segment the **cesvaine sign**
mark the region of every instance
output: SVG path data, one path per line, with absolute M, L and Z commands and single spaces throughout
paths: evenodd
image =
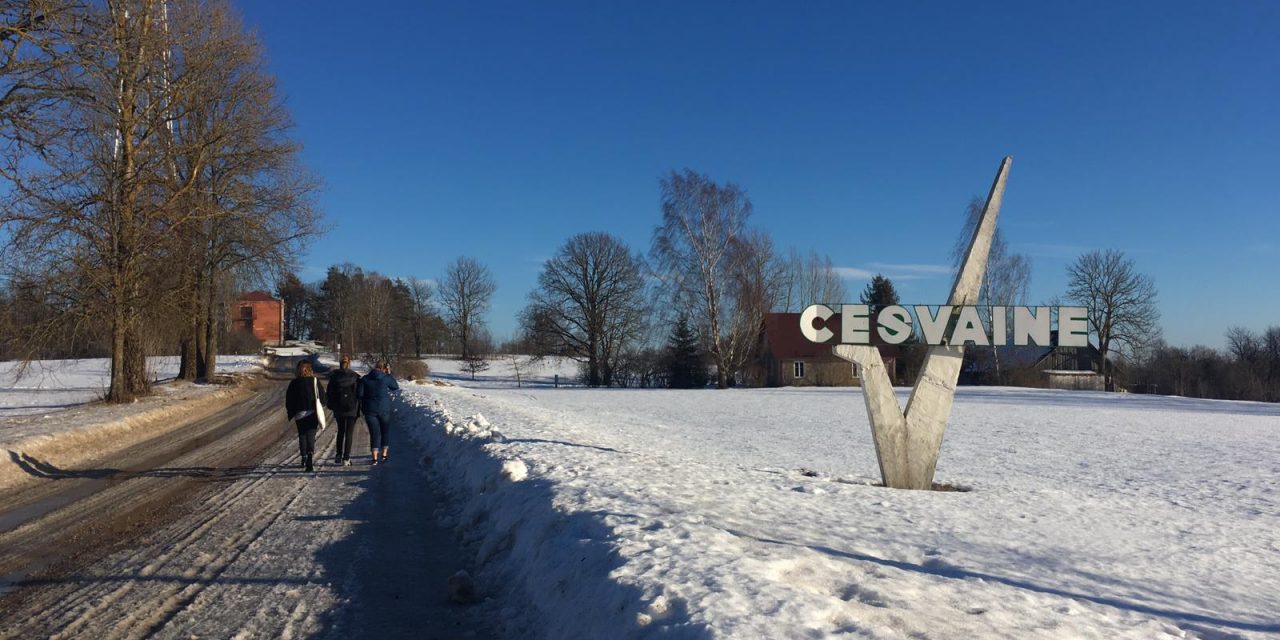
M 978 306 L 938 306 L 936 315 L 928 305 L 915 305 L 914 310 L 924 342 L 930 345 L 956 345 L 1003 346 L 1007 344 L 1007 310 L 1012 309 L 1012 344 L 1050 346 L 1054 308 L 1049 306 L 1027 307 L 991 307 L 991 327 L 985 326 Z M 844 304 L 838 305 L 840 317 L 841 344 L 871 345 L 871 316 L 869 304 Z M 880 339 L 889 344 L 901 344 L 912 334 L 913 315 L 905 306 L 891 305 L 881 309 L 876 318 L 875 326 Z M 1057 345 L 1083 347 L 1088 345 L 1088 311 L 1082 307 L 1057 307 Z M 817 304 L 806 308 L 800 315 L 800 328 L 805 338 L 816 343 L 827 343 L 835 334 L 825 323 L 838 312 L 827 305 Z

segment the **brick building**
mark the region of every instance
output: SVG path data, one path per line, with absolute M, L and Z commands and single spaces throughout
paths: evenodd
M 232 306 L 230 324 L 233 329 L 251 332 L 254 337 L 266 345 L 282 345 L 284 315 L 283 302 L 262 291 L 242 293 Z

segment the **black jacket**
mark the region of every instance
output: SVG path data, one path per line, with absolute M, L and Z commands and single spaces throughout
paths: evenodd
M 361 378 L 357 373 L 348 368 L 335 370 L 331 375 L 327 387 L 327 406 L 332 410 L 335 416 L 344 417 L 355 417 L 360 415 L 359 383 Z
M 312 411 L 314 414 L 296 422 L 300 429 L 313 429 L 319 426 L 318 416 L 314 415 L 317 388 L 320 392 L 319 399 L 323 406 L 326 400 L 323 385 L 314 377 L 299 377 L 291 381 L 286 392 L 286 410 L 290 421 L 296 413 L 303 411 Z

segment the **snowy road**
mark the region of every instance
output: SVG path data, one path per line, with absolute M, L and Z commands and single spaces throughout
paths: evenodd
M 337 467 L 328 462 L 333 450 L 334 429 L 324 431 L 317 444 L 324 462 L 314 475 L 298 471 L 295 432 L 282 416 L 282 385 L 273 383 L 235 407 L 86 469 L 59 469 L 37 459 L 15 459 L 28 473 L 45 479 L 19 494 L 0 497 L 0 575 L 6 585 L 0 602 L 0 638 L 93 636 L 99 638 L 174 637 L 493 637 L 482 625 L 488 603 L 467 608 L 449 604 L 445 585 L 449 574 L 466 567 L 473 554 L 463 554 L 451 535 L 434 524 L 437 494 L 416 463 L 422 452 L 406 437 L 397 438 L 390 466 L 369 468 L 363 424 L 357 426 L 355 467 Z

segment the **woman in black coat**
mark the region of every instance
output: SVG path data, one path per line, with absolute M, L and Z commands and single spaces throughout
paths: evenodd
M 296 370 L 296 377 L 290 383 L 286 392 L 286 409 L 290 420 L 295 422 L 298 432 L 300 452 L 304 471 L 313 472 L 313 460 L 315 445 L 315 438 L 324 418 L 323 414 L 326 396 L 323 388 L 315 376 L 310 362 L 305 360 L 298 363 Z
M 359 386 L 361 377 L 350 368 L 351 359 L 349 355 L 341 355 L 339 369 L 330 374 L 326 395 L 326 406 L 333 411 L 336 436 L 335 463 L 350 467 L 350 455 L 352 447 L 354 426 L 360 413 Z

